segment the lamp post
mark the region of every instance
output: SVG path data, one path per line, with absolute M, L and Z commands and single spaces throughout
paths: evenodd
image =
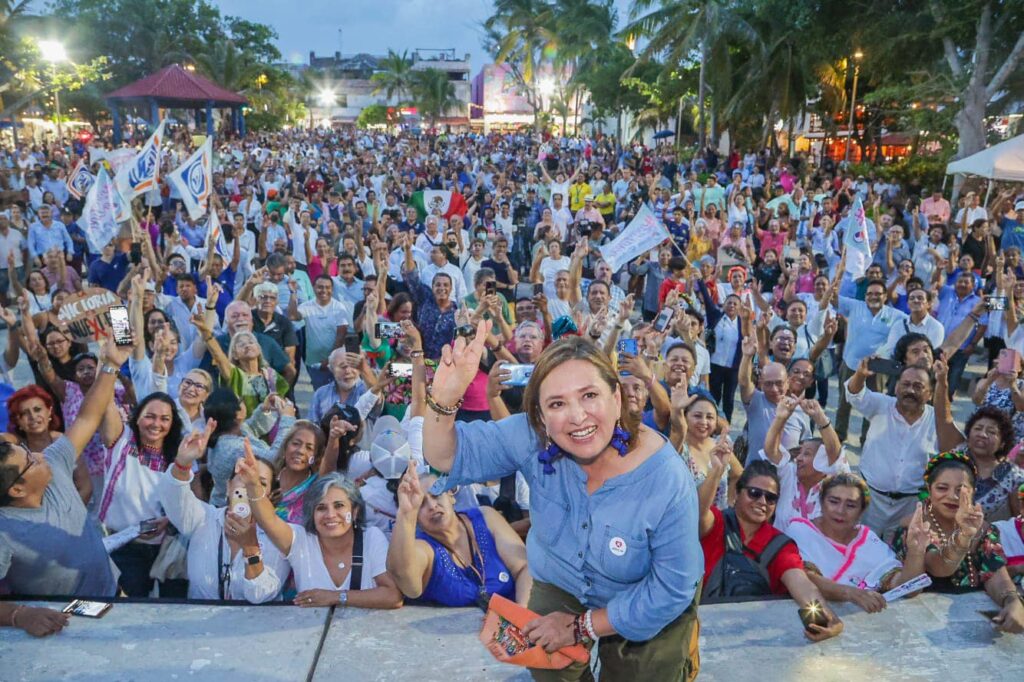
M 856 127 L 856 101 L 859 72 L 859 64 L 864 55 L 862 51 L 858 50 L 853 54 L 854 64 L 854 77 L 852 90 L 849 129 L 848 135 L 846 141 L 844 157 L 844 163 L 849 163 L 851 141 Z
M 51 66 L 51 81 L 54 85 L 54 94 L 57 128 L 58 144 L 62 144 L 62 133 L 61 110 L 59 93 L 60 89 L 56 82 L 56 64 L 67 60 L 67 55 L 64 46 L 59 41 L 45 40 L 38 43 L 41 55 L 45 61 L 49 62 Z

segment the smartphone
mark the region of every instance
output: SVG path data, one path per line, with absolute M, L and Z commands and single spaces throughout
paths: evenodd
M 873 373 L 891 376 L 897 376 L 902 369 L 903 365 L 895 360 L 880 358 L 871 358 L 868 362 L 868 369 Z
M 1007 297 L 1003 296 L 989 296 L 985 301 L 986 309 L 990 311 L 1005 311 L 1007 306 Z
M 391 377 L 400 378 L 411 378 L 413 373 L 413 365 L 410 363 L 391 363 L 388 368 L 388 372 Z
M 812 623 L 823 627 L 828 624 L 828 618 L 822 605 L 816 601 L 812 601 L 807 606 L 802 607 L 798 610 L 801 622 L 807 630 Z
M 510 372 L 511 376 L 506 380 L 502 382 L 505 386 L 519 387 L 526 386 L 529 381 L 534 369 L 534 364 L 508 364 L 502 366 L 502 369 Z
M 141 244 L 137 242 L 133 242 L 130 247 L 129 259 L 132 264 L 137 265 L 141 263 L 142 259 L 142 249 Z
M 997 363 L 997 371 L 1002 374 L 1010 375 L 1015 377 L 1020 372 L 1021 366 L 1021 355 L 1015 350 L 1007 348 L 1000 351 Z
M 233 514 L 241 518 L 248 518 L 251 514 L 251 508 L 246 488 L 243 486 L 239 486 L 231 492 L 230 509 Z
M 108 312 L 115 344 L 119 346 L 129 346 L 133 345 L 133 341 L 131 328 L 129 320 L 129 313 L 127 307 L 122 305 L 117 305 L 110 308 Z
M 358 335 L 351 334 L 345 336 L 344 346 L 346 353 L 354 353 L 358 354 L 360 351 L 360 340 Z
M 465 324 L 457 327 L 455 331 L 456 335 L 463 337 L 467 339 L 471 339 L 475 337 L 476 330 L 476 326 L 471 324 Z
M 152 518 L 142 521 L 140 524 L 140 535 L 145 535 L 153 532 L 157 530 L 159 526 L 157 518 Z
M 533 286 L 529 283 L 520 283 L 515 285 L 514 292 L 514 297 L 516 301 L 526 299 L 528 300 L 533 298 L 538 292 L 538 288 L 543 286 L 539 284 Z
M 108 612 L 111 608 L 113 604 L 107 603 L 75 599 L 62 609 L 62 613 L 93 618 L 100 618 Z
M 543 290 L 543 284 L 539 283 L 533 283 L 533 295 L 538 296 L 542 294 Z
M 638 348 L 638 344 L 636 339 L 620 339 L 617 344 L 617 352 L 628 354 L 634 357 L 638 356 L 639 353 Z
M 395 339 L 404 337 L 405 334 L 400 323 L 394 322 L 378 322 L 375 326 L 375 336 L 380 339 Z
M 485 283 L 485 295 L 489 296 L 497 294 L 497 290 L 496 281 L 492 280 Z
M 658 333 L 665 331 L 669 326 L 674 316 L 674 310 L 671 308 L 663 308 L 654 322 L 653 327 Z

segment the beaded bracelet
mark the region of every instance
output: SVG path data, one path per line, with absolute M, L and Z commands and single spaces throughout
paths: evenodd
M 454 416 L 462 406 L 464 398 L 460 398 L 454 406 L 446 406 L 438 404 L 432 397 L 432 391 L 428 390 L 426 394 L 426 403 L 430 409 L 439 415 L 444 416 Z
M 588 637 L 593 641 L 597 640 L 597 634 L 593 624 L 593 610 L 587 610 L 584 619 L 584 628 Z

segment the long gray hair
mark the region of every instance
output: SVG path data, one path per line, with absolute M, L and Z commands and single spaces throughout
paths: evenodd
M 324 498 L 331 488 L 337 488 L 345 492 L 353 508 L 353 525 L 362 527 L 365 516 L 365 504 L 358 487 L 350 480 L 338 472 L 333 472 L 317 479 L 305 494 L 303 504 L 303 526 L 309 533 L 316 534 L 314 518 L 314 513 L 317 506 Z

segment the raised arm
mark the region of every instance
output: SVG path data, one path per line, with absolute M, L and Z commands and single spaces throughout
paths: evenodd
M 715 445 L 710 454 L 710 466 L 705 483 L 712 481 L 714 485 L 702 485 L 698 491 L 699 535 L 702 539 L 710 532 L 714 524 L 714 515 L 711 509 L 720 479 L 725 471 L 732 451 L 732 443 L 726 435 Z
M 387 569 L 404 595 L 413 599 L 420 597 L 429 581 L 433 562 L 433 551 L 429 544 L 416 538 L 417 516 L 425 496 L 420 484 L 415 461 L 410 458 L 407 470 L 401 480 L 397 493 L 398 509 L 387 556 Z
M 742 358 L 740 364 L 738 373 L 739 375 L 738 380 L 742 402 L 746 404 L 750 402 L 756 390 L 753 377 L 753 358 L 756 352 L 756 341 L 753 335 L 748 334 L 742 338 Z
M 248 437 L 244 444 L 244 456 L 236 464 L 236 470 L 245 483 L 252 512 L 259 527 L 263 529 L 267 536 L 278 550 L 285 556 L 289 555 L 294 539 L 293 532 L 289 524 L 277 516 L 275 508 L 267 496 L 270 491 L 264 488 L 259 478 L 259 468 Z
M 75 448 L 76 458 L 97 432 L 107 408 L 114 403 L 114 391 L 117 372 L 127 359 L 131 351 L 131 346 L 117 346 L 113 341 L 112 337 L 108 337 L 101 348 L 99 370 L 92 386 L 84 397 L 81 409 L 77 417 L 66 430 L 65 434 Z
M 948 390 L 948 368 L 944 360 L 936 360 L 932 367 L 935 378 L 935 386 L 933 398 L 936 429 L 939 451 L 943 452 L 951 450 L 961 444 L 966 440 L 964 435 L 956 425 L 952 413 Z
M 213 363 L 217 368 L 220 374 L 222 383 L 231 375 L 232 369 L 232 363 L 221 347 L 219 342 L 214 338 L 209 321 L 200 316 L 196 315 L 190 319 L 191 324 L 195 327 L 199 333 L 200 341 L 209 350 Z

